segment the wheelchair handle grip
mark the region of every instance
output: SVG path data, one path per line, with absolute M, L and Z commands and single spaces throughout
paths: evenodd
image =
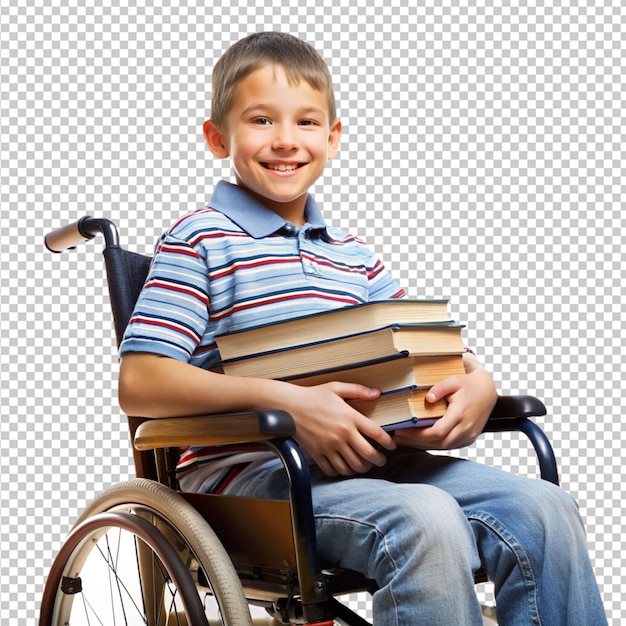
M 104 235 L 106 247 L 119 246 L 119 237 L 117 229 L 111 221 L 105 218 L 96 218 L 86 215 L 81 218 L 77 221 L 55 230 L 49 233 L 45 236 L 45 245 L 48 250 L 55 253 L 60 253 L 66 250 L 73 249 L 79 244 L 92 239 L 98 234 Z
M 93 238 L 95 235 L 87 231 L 84 227 L 85 222 L 91 218 L 88 216 L 84 216 L 77 221 L 50 232 L 45 237 L 45 245 L 48 250 L 55 253 L 60 253 L 66 250 L 75 248 L 77 245 Z

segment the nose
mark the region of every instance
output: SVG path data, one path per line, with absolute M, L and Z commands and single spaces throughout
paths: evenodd
M 272 138 L 272 149 L 279 151 L 290 151 L 297 148 L 297 141 L 295 131 L 290 125 L 284 124 L 277 124 L 274 128 L 274 134 Z

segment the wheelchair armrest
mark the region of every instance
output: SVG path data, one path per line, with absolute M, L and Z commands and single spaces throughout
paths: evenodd
M 524 395 L 518 396 L 498 396 L 496 404 L 490 416 L 487 425 L 488 428 L 491 423 L 503 420 L 507 420 L 546 415 L 547 411 L 545 405 L 536 397 Z
M 288 413 L 278 410 L 265 410 L 263 411 L 168 418 L 157 418 L 145 421 L 138 427 L 134 437 L 134 445 L 136 449 L 142 451 L 160 448 L 179 447 L 194 445 L 208 446 L 249 443 L 289 437 L 295 435 L 295 425 L 292 418 Z

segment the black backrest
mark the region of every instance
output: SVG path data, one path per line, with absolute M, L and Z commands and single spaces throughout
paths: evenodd
M 152 257 L 128 251 L 118 246 L 108 246 L 104 250 L 105 263 L 116 336 L 118 347 L 122 340 L 123 335 L 148 274 L 152 260 Z
M 137 300 L 147 277 L 153 259 L 148 256 L 128 251 L 118 246 L 114 245 L 104 248 L 106 272 L 116 336 L 118 347 L 121 342 L 127 325 L 133 312 Z M 158 479 L 156 456 L 151 452 L 139 452 L 133 447 L 133 453 L 136 475 L 143 478 Z M 133 445 L 136 429 L 147 418 L 128 416 L 131 444 Z

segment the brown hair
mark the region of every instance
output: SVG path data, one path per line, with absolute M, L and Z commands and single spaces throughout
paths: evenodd
M 316 50 L 309 44 L 289 34 L 269 31 L 252 34 L 240 40 L 231 46 L 215 64 L 212 76 L 211 120 L 219 129 L 224 129 L 227 117 L 233 103 L 234 94 L 238 84 L 254 71 L 268 64 L 281 65 L 290 84 L 297 84 L 303 79 L 314 88 L 327 94 L 330 123 L 336 120 L 336 107 L 330 72 L 325 62 Z

